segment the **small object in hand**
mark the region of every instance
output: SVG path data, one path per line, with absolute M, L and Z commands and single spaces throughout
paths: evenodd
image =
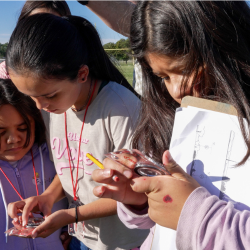
M 27 237 L 31 237 L 32 231 L 38 226 L 46 219 L 38 217 L 32 217 L 34 218 L 29 218 L 27 225 L 23 227 L 20 228 L 22 229 L 18 229 L 15 227 L 13 227 L 7 230 L 5 233 L 6 234 L 9 236 L 15 236 L 27 238 Z
M 111 152 L 105 155 L 107 157 L 121 164 L 120 155 L 124 153 L 128 155 L 130 155 L 123 158 L 127 159 L 127 160 L 132 162 L 135 164 L 134 171 L 137 174 L 141 176 L 146 176 L 151 177 L 161 175 L 170 175 L 170 174 L 165 168 L 162 164 L 155 161 L 150 157 L 147 156 L 143 153 L 138 150 L 134 149 L 129 149 L 131 150 L 124 150 L 113 152 Z M 134 157 L 138 160 L 137 161 L 133 161 L 128 156 Z
M 38 226 L 43 222 L 44 222 L 45 219 L 44 218 L 36 217 L 32 217 L 34 218 L 29 218 L 28 221 L 27 225 L 25 226 L 29 228 L 30 227 L 34 228 Z

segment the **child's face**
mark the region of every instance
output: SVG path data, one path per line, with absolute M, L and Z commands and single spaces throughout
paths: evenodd
M 78 101 L 80 98 L 82 91 L 85 91 L 83 84 L 78 82 L 78 79 L 74 82 L 67 80 L 49 79 L 45 79 L 29 75 L 27 76 L 17 75 L 10 71 L 10 75 L 11 79 L 19 91 L 31 97 L 35 102 L 38 109 L 42 109 L 46 111 L 58 114 L 62 114 Z
M 0 107 L 0 159 L 6 161 L 16 161 L 21 159 L 31 148 L 34 143 L 35 137 L 35 123 L 33 119 L 30 119 L 31 129 L 31 133 L 30 142 L 27 148 L 23 148 L 26 141 L 27 130 L 27 126 L 24 121 L 22 117 L 14 107 L 8 104 Z
M 155 75 L 162 78 L 168 91 L 171 96 L 176 102 L 181 103 L 181 99 L 185 96 L 191 94 L 191 89 L 192 77 L 190 77 L 186 88 L 185 93 L 181 93 L 180 88 L 181 88 L 181 84 L 184 76 L 185 68 L 185 64 L 184 60 L 181 60 L 173 59 L 164 55 L 158 55 L 153 53 L 149 53 L 146 58 L 148 63 L 152 70 Z M 194 92 L 193 95 L 198 97 L 198 93 Z

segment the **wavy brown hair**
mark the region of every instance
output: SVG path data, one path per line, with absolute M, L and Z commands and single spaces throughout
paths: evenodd
M 247 153 L 239 164 L 245 163 L 250 154 L 250 142 L 249 138 L 250 122 L 250 111 L 249 107 L 250 91 L 250 10 L 246 2 L 218 1 L 213 2 L 203 1 L 143 1 L 136 4 L 131 23 L 131 46 L 135 56 L 142 65 L 143 75 L 143 96 L 139 122 L 132 143 L 133 148 L 141 148 L 145 153 L 153 156 L 157 161 L 161 161 L 163 152 L 169 148 L 172 132 L 175 113 L 175 109 L 179 106 L 169 94 L 161 79 L 154 75 L 146 59 L 147 53 L 163 55 L 173 58 L 185 58 L 186 62 L 185 75 L 181 84 L 180 93 L 184 93 L 189 77 L 193 76 L 191 95 L 195 84 L 199 81 L 199 97 L 223 102 L 233 105 L 237 110 L 242 133 L 247 147 Z M 243 127 L 243 116 L 247 122 L 247 126 Z

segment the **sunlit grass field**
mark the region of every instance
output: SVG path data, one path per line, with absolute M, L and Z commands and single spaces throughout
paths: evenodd
M 128 62 L 126 65 L 126 62 L 120 62 L 122 61 L 118 62 L 118 68 L 125 77 L 130 84 L 132 85 L 133 79 L 133 64 L 132 62 Z

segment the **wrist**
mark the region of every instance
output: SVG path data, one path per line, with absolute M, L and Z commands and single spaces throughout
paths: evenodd
M 54 204 L 56 200 L 56 198 L 53 192 L 48 191 L 46 190 L 45 192 L 40 195 L 40 197 L 45 198 L 48 203 L 50 203 Z
M 75 208 L 72 208 L 68 209 L 63 210 L 66 212 L 65 217 L 65 221 L 68 223 L 66 224 L 71 224 L 76 222 L 76 210 Z M 78 206 L 77 212 L 79 211 L 79 207 Z M 78 217 L 78 222 L 79 220 L 79 215 Z

